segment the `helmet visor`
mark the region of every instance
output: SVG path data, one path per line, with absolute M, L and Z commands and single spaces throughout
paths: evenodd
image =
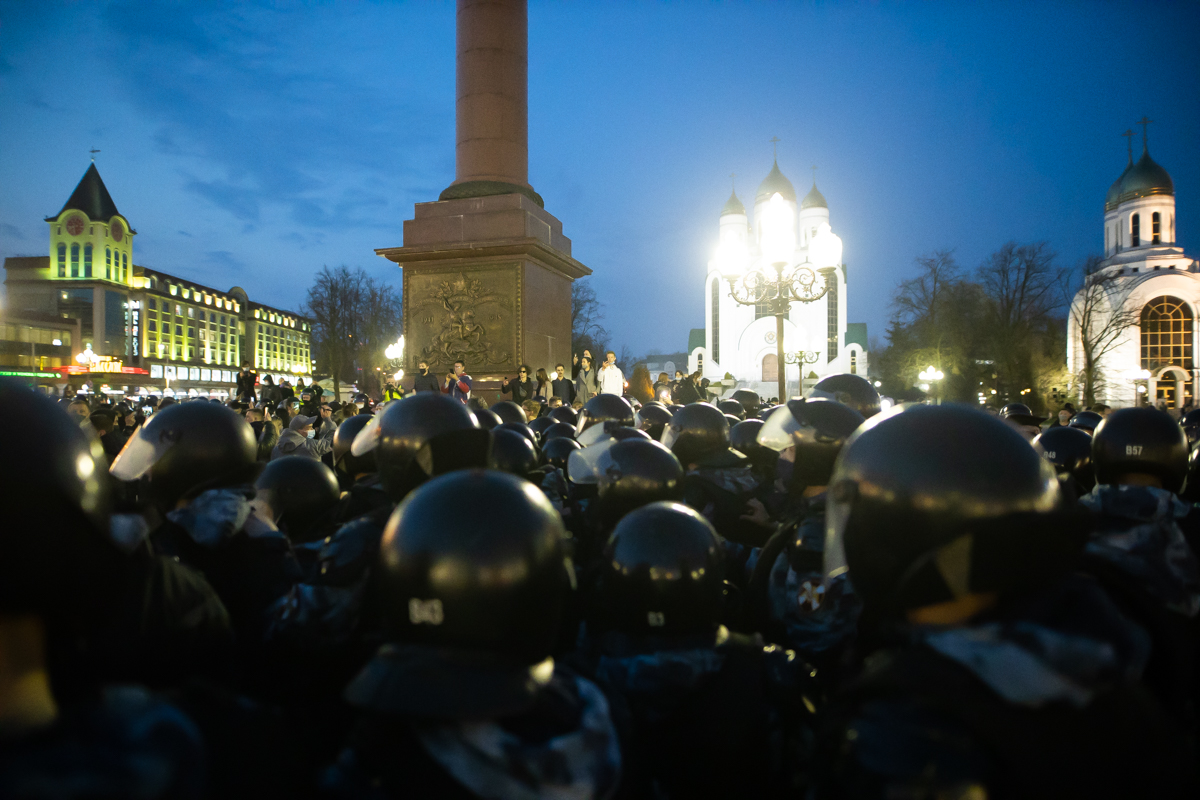
M 373 416 L 359 432 L 352 443 L 350 451 L 353 456 L 360 457 L 374 450 L 378 445 L 381 433 L 380 424 L 381 414 Z
M 608 453 L 617 440 L 609 435 L 608 438 L 583 449 L 573 451 L 568 458 L 568 477 L 574 484 L 591 485 L 598 484 L 607 467 L 612 465 L 612 460 Z
M 612 438 L 609 432 L 611 428 L 620 426 L 607 420 L 606 422 L 595 424 L 577 435 L 576 440 L 582 447 L 587 448 L 596 444 L 607 438 Z
M 852 505 L 851 497 L 855 493 L 837 491 L 837 487 L 833 487 L 826 494 L 826 523 L 824 551 L 824 571 L 827 582 L 848 571 L 845 552 L 844 537 Z
M 794 435 L 800 432 L 802 427 L 790 410 L 787 405 L 781 405 L 771 413 L 759 432 L 757 438 L 758 444 L 776 451 L 783 451 L 795 444 Z
M 155 431 L 149 430 L 147 425 L 142 425 L 126 443 L 111 465 L 109 472 L 115 478 L 122 481 L 131 481 L 140 479 L 177 441 L 176 437 L 170 435 L 169 430 Z

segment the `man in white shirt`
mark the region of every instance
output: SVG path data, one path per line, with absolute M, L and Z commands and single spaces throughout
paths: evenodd
M 606 355 L 606 360 L 599 370 L 598 375 L 599 393 L 614 394 L 619 396 L 624 394 L 625 380 L 622 372 L 615 362 L 615 352 L 609 351 Z

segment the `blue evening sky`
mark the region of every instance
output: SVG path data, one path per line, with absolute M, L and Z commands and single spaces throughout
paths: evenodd
M 1102 248 L 1103 195 L 1125 165 L 1123 131 L 1149 115 L 1151 153 L 1173 176 L 1178 194 L 1178 236 L 1186 248 L 1200 233 L 1200 2 L 825 3 L 534 2 L 530 6 L 530 182 L 561 221 L 604 304 L 614 341 L 638 352 L 683 350 L 689 329 L 703 324 L 702 282 L 733 172 L 746 202 L 771 166 L 770 137 L 779 136 L 779 166 L 804 193 L 814 164 L 850 269 L 849 316 L 882 337 L 892 287 L 912 271 L 914 256 L 947 247 L 969 268 L 1007 240 L 1048 240 L 1066 265 Z M 454 5 L 450 2 L 4 2 L 0 2 L 0 256 L 47 253 L 46 215 L 56 214 L 87 167 L 89 147 L 121 212 L 136 227 L 135 261 L 217 287 L 240 285 L 261 301 L 295 309 L 320 266 L 358 265 L 399 284 L 399 271 L 372 249 L 402 244 L 402 225 L 416 202 L 432 200 L 453 178 Z

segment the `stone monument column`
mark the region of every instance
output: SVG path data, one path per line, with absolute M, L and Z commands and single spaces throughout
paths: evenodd
M 447 373 L 455 359 L 462 359 L 475 381 L 475 395 L 493 403 L 501 378 L 514 376 L 521 363 L 551 371 L 557 362 L 570 366 L 570 326 L 571 282 L 592 272 L 571 256 L 571 241 L 562 234 L 562 223 L 544 209 L 543 199 L 528 185 L 527 106 L 527 0 L 457 0 L 456 125 L 456 178 L 436 201 L 416 204 L 413 219 L 404 221 L 403 246 L 375 250 L 402 267 L 406 373 L 413 375 L 419 360 L 426 360 L 437 375 Z

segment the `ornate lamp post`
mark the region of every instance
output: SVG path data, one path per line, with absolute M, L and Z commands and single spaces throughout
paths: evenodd
M 922 382 L 920 385 L 921 390 L 928 392 L 933 384 L 935 398 L 937 398 L 936 383 L 944 379 L 944 373 L 931 365 L 927 369 L 920 372 L 918 376 Z M 940 404 L 940 398 L 937 403 Z
M 792 266 L 796 248 L 796 233 L 792 210 L 780 194 L 776 192 L 765 206 L 761 223 L 760 247 L 764 261 L 770 265 L 773 272 L 753 267 L 744 260 L 740 264 L 732 258 L 728 263 L 728 271 L 724 276 L 730 285 L 730 296 L 740 305 L 766 305 L 776 320 L 776 331 L 778 395 L 781 402 L 786 399 L 786 363 L 798 363 L 794 358 L 788 362 L 784 350 L 784 320 L 793 302 L 810 303 L 824 297 L 829 290 L 828 282 L 833 272 L 826 273 L 824 282 L 818 286 L 816 273 L 807 262 Z M 840 241 L 838 251 L 833 265 L 840 256 Z M 832 251 L 822 255 L 833 256 Z

